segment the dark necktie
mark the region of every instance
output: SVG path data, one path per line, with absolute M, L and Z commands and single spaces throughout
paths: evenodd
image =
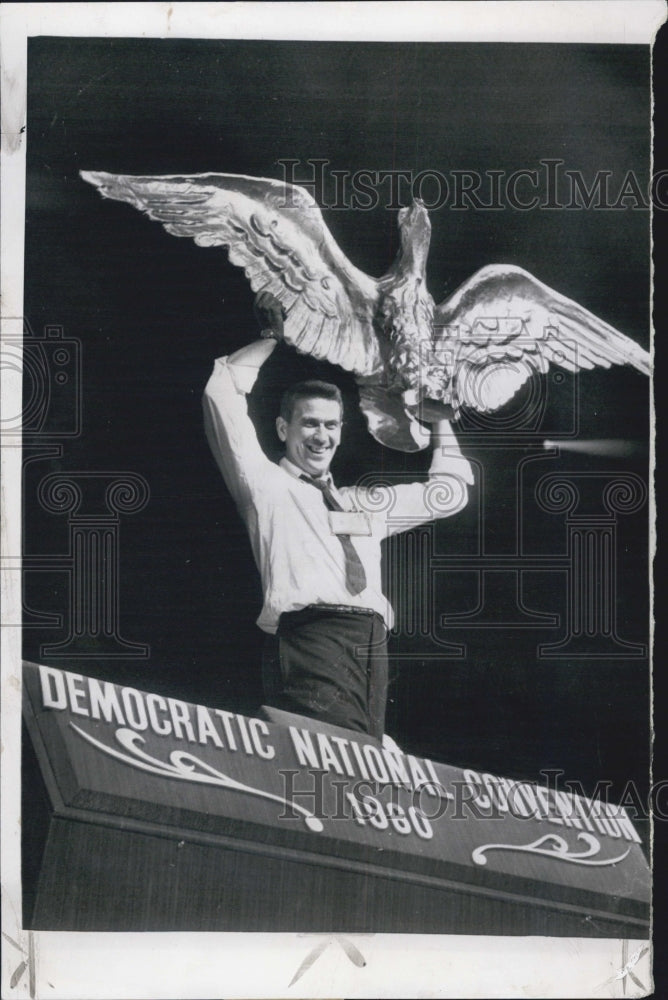
M 351 594 L 356 595 L 366 588 L 366 575 L 362 563 L 349 535 L 337 534 L 345 555 L 346 577 L 346 587 Z M 300 475 L 302 480 L 317 488 L 321 493 L 328 509 L 334 511 L 345 511 L 342 506 L 333 494 L 329 485 L 325 480 L 312 478 L 306 475 Z

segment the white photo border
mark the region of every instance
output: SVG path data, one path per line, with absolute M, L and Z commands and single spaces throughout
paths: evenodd
M 25 931 L 21 927 L 20 808 L 21 628 L 7 623 L 21 620 L 20 574 L 3 562 L 2 585 L 2 855 L 3 997 L 76 998 L 332 997 L 621 996 L 628 968 L 651 990 L 649 942 L 592 939 L 422 935 L 349 935 L 366 960 L 361 969 L 349 961 L 339 936 L 322 934 L 140 933 L 93 934 Z M 240 39 L 311 39 L 316 40 L 585 42 L 650 45 L 667 12 L 663 0 L 588 0 L 554 3 L 511 0 L 507 2 L 347 3 L 45 3 L 5 5 L 2 10 L 2 337 L 22 335 L 27 38 L 41 35 Z M 4 554 L 21 551 L 21 442 L 9 440 L 2 448 L 2 539 Z M 21 412 L 21 372 L 3 370 L 2 414 Z M 327 944 L 314 967 L 289 986 L 302 962 L 321 940 Z

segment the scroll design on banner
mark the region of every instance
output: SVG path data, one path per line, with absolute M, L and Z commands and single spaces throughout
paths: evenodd
M 601 845 L 599 840 L 591 834 L 582 832 L 577 835 L 577 839 L 588 845 L 586 850 L 579 852 L 572 851 L 567 841 L 562 837 L 556 834 L 547 834 L 531 843 L 526 845 L 504 844 L 499 843 L 482 845 L 472 852 L 472 860 L 477 864 L 483 866 L 487 864 L 486 852 L 493 850 L 504 850 L 541 855 L 547 857 L 576 864 L 590 866 L 607 866 L 617 864 L 626 858 L 630 851 L 630 846 L 622 855 L 609 859 L 590 860 L 600 852 Z
M 323 823 L 313 814 L 303 807 L 279 795 L 244 784 L 226 775 L 187 751 L 173 750 L 169 756 L 169 762 L 162 761 L 143 751 L 139 745 L 146 742 L 136 731 L 125 728 L 118 728 L 115 733 L 116 739 L 128 753 L 124 753 L 99 741 L 70 721 L 69 726 L 80 736 L 103 752 L 136 768 L 166 777 L 178 779 L 196 783 L 213 785 L 276 801 L 303 815 L 305 825 L 314 832 L 322 832 Z

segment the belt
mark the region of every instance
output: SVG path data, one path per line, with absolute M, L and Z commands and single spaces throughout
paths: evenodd
M 336 613 L 350 613 L 370 616 L 377 613 L 373 609 L 356 606 L 325 604 L 313 604 L 307 606 L 309 610 L 323 610 Z
M 294 611 L 282 613 L 280 617 L 282 619 L 292 615 L 296 615 L 306 611 L 310 611 L 371 616 L 378 614 L 375 610 L 364 607 L 319 603 L 317 604 L 311 604 L 301 609 Z

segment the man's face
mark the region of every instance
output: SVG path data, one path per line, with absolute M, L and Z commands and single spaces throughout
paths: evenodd
M 276 422 L 277 432 L 280 439 L 285 442 L 287 459 L 309 476 L 319 478 L 327 473 L 341 438 L 341 410 L 338 401 L 317 397 L 296 400 L 290 422 L 279 416 Z

